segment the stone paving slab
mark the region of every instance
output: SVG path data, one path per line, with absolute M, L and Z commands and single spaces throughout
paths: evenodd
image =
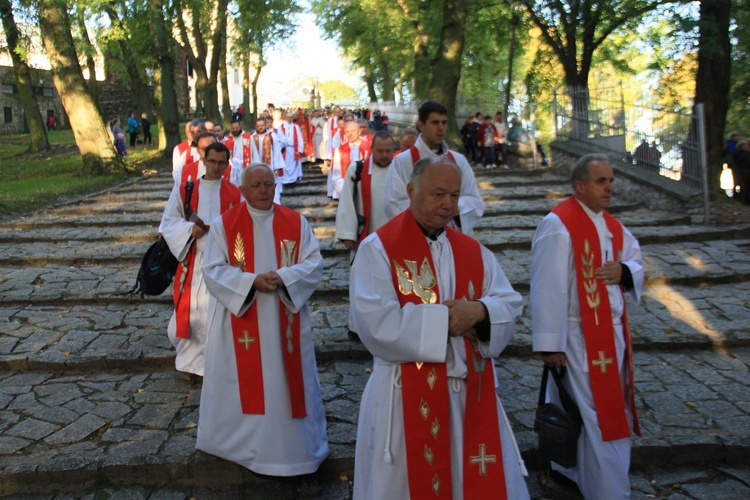
M 107 373 L 70 375 L 41 372 L 0 374 L 0 483 L 5 493 L 20 493 L 30 486 L 21 479 L 36 478 L 35 491 L 42 492 L 55 485 L 55 473 L 65 472 L 66 484 L 112 476 L 122 469 L 130 471 L 122 480 L 122 484 L 164 482 L 223 487 L 227 477 L 254 482 L 255 477 L 232 464 L 194 450 L 201 384 L 190 377 L 169 370 L 150 373 Z M 633 470 L 646 469 L 651 465 L 715 463 L 731 458 L 737 466 L 748 466 L 748 454 L 740 452 L 750 446 L 750 394 L 746 389 L 749 382 L 750 350 L 741 349 L 725 353 L 690 351 L 679 353 L 636 353 L 636 381 L 643 436 L 634 440 Z M 320 363 L 319 372 L 328 422 L 331 456 L 321 473 L 325 476 L 352 469 L 359 399 L 370 372 L 370 361 L 338 361 Z M 532 429 L 541 369 L 540 360 L 501 357 L 495 364 L 500 380 L 499 392 L 520 447 L 530 467 L 536 465 L 536 436 Z
M 85 371 L 118 368 L 140 371 L 173 366 L 174 352 L 166 336 L 166 327 L 172 312 L 171 295 L 166 291 L 159 299 L 108 300 L 102 298 L 97 302 L 87 303 L 78 298 L 60 302 L 37 300 L 32 303 L 23 300 L 0 306 L 0 366 L 10 369 L 40 369 Z M 636 351 L 672 351 L 689 348 L 717 349 L 733 346 L 750 347 L 750 326 L 745 319 L 750 316 L 750 282 L 707 287 L 657 284 L 646 289 L 640 305 L 634 305 L 628 298 L 628 313 Z M 366 359 L 370 356 L 362 344 L 350 341 L 346 334 L 348 322 L 348 303 L 345 297 L 326 297 L 317 291 L 310 303 L 314 340 L 319 360 Z M 523 294 L 525 307 L 514 338 L 505 352 L 518 356 L 532 355 L 531 320 L 527 294 Z

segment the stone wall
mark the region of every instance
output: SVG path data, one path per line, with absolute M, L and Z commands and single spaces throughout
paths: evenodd
M 615 172 L 615 195 L 643 203 L 645 207 L 656 210 L 682 211 L 698 217 L 702 217 L 704 208 L 702 195 L 700 190 L 684 186 L 680 183 L 649 172 L 644 172 L 626 164 L 619 158 L 611 158 L 611 164 Z M 554 168 L 560 175 L 569 176 L 574 165 L 581 156 L 594 151 L 578 151 L 561 141 L 552 141 L 551 146 Z
M 0 117 L 0 133 L 21 133 L 29 129 L 25 124 L 25 114 L 23 110 L 18 92 L 15 73 L 12 67 L 0 66 L 0 107 L 3 113 Z M 40 112 L 45 123 L 50 113 L 55 115 L 58 128 L 65 128 L 67 124 L 67 119 L 64 112 L 61 101 L 52 81 L 51 71 L 32 70 L 33 91 L 35 93 Z M 11 121 L 6 121 L 9 117 Z
M 29 130 L 24 123 L 25 117 L 18 92 L 15 73 L 12 67 L 0 66 L 0 107 L 3 113 L 0 117 L 0 133 L 22 133 Z M 131 94 L 121 76 L 116 75 L 108 80 L 97 82 L 99 109 L 105 122 L 118 115 L 124 124 L 132 108 Z M 45 123 L 49 113 L 53 112 L 57 120 L 57 128 L 68 128 L 68 123 L 61 100 L 53 83 L 51 71 L 32 69 L 32 79 L 39 108 Z M 183 57 L 178 56 L 175 64 L 177 81 L 176 86 L 179 119 L 186 119 L 189 115 L 189 99 L 186 62 Z M 148 86 L 148 91 L 153 97 L 154 87 Z M 135 110 L 138 117 L 144 110 Z M 10 120 L 6 122 L 6 113 Z

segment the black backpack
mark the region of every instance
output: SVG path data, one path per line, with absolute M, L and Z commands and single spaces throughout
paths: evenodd
M 157 241 L 152 244 L 146 252 L 142 260 L 137 276 L 136 283 L 129 293 L 131 296 L 135 293 L 140 293 L 142 299 L 146 295 L 160 295 L 168 288 L 174 277 L 179 262 L 170 251 L 166 241 L 162 236 Z

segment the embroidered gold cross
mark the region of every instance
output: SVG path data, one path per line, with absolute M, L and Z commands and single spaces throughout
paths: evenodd
M 605 351 L 599 351 L 599 359 L 592 361 L 592 364 L 599 367 L 601 369 L 601 373 L 607 373 L 607 365 L 613 363 L 613 358 L 605 358 Z
M 487 463 L 496 463 L 497 461 L 496 455 L 486 455 L 486 444 L 479 444 L 479 455 L 470 457 L 470 464 L 480 466 L 479 470 L 480 476 L 487 476 Z
M 238 343 L 240 343 L 244 344 L 245 350 L 249 350 L 249 343 L 253 343 L 257 340 L 254 338 L 249 336 L 249 332 L 245 329 L 243 332 L 243 338 L 236 339 Z

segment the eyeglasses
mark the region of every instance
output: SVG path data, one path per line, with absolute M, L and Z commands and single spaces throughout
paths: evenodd
M 227 161 L 220 161 L 213 159 L 206 159 L 205 162 L 206 164 L 223 166 L 224 167 L 228 166 L 229 162 Z

